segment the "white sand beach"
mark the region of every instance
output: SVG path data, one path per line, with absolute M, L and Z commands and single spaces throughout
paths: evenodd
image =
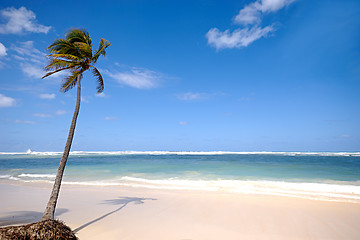
M 124 187 L 113 187 L 75 186 L 63 185 L 60 194 L 56 217 L 62 220 L 77 232 L 77 236 L 81 239 L 110 239 L 137 240 L 141 239 L 154 240 L 212 240 L 225 239 L 229 240 L 246 239 L 290 239 L 301 240 L 316 239 L 338 240 L 360 239 L 360 205 L 355 203 L 334 202 L 275 196 L 255 195 L 233 193 L 178 190 L 164 190 Z M 46 204 L 50 191 L 50 184 L 27 183 L 23 185 L 0 184 L 1 203 L 0 216 L 0 225 L 21 224 L 39 220 Z

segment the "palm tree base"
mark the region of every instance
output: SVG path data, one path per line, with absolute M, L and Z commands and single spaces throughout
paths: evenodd
M 48 220 L 39 222 L 25 225 L 17 226 L 12 226 L 0 228 L 0 240 L 16 240 L 21 239 L 34 240 L 47 239 L 45 240 L 56 239 L 61 239 L 78 240 L 78 239 L 69 227 L 62 222 L 57 220 Z

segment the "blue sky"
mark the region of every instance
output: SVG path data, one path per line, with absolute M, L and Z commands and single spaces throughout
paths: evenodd
M 185 1 L 136 1 L 80 1 L 18 1 L 2 0 L 0 9 L 0 152 L 25 151 L 29 148 L 36 151 L 63 151 L 75 103 L 75 89 L 65 94 L 59 91 L 61 81 L 66 73 L 45 79 L 39 78 L 45 73 L 41 70 L 46 64 L 46 48 L 55 38 L 62 38 L 69 29 L 77 27 L 88 29 L 96 47 L 101 36 L 111 42 L 106 57 L 99 60 L 97 67 L 101 70 L 105 83 L 104 95 L 96 95 L 95 79 L 89 74 L 85 74 L 82 86 L 82 102 L 72 150 L 116 150 L 231 151 L 360 151 L 360 2 L 356 0 L 283 0 L 221 1 L 211 0 Z

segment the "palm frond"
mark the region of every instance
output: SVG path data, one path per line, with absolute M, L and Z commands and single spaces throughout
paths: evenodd
M 71 72 L 72 74 L 65 78 L 62 84 L 61 91 L 66 92 L 70 90 L 71 89 L 76 86 L 77 82 L 77 77 L 80 76 L 80 81 L 82 77 L 82 70 L 76 70 L 78 71 L 73 71 Z
M 91 59 L 92 57 L 92 46 L 82 42 L 75 42 L 74 45 L 76 45 L 78 49 L 78 50 L 82 57 L 88 58 Z
M 81 80 L 83 76 L 83 72 L 90 68 L 97 81 L 97 92 L 100 93 L 104 90 L 104 82 L 99 70 L 90 64 L 92 63 L 96 63 L 99 57 L 106 55 L 106 48 L 110 46 L 110 42 L 104 39 L 100 39 L 99 48 L 95 51 L 93 51 L 91 38 L 87 30 L 81 29 L 72 29 L 66 34 L 65 39 L 56 39 L 47 49 L 52 53 L 48 55 L 50 61 L 48 65 L 43 68 L 48 71 L 42 78 L 47 77 L 55 73 L 65 70 L 70 70 L 70 75 L 65 78 L 61 87 L 61 91 L 66 92 L 76 86 L 78 76 Z
M 69 60 L 81 61 L 83 59 L 81 58 L 78 56 L 77 56 L 70 54 L 62 54 L 58 53 L 60 54 L 51 54 L 47 56 L 50 57 L 52 59 L 57 58 L 61 58 Z
M 59 54 L 70 54 L 76 56 L 79 54 L 77 46 L 63 39 L 56 39 L 53 44 L 52 44 L 46 49 L 50 51 L 50 53 Z
M 42 78 L 42 79 L 47 77 L 51 75 L 60 71 L 66 70 L 72 68 L 70 67 L 65 67 L 67 68 L 62 68 L 55 70 L 51 72 L 46 73 Z
M 92 62 L 95 63 L 96 63 L 98 59 L 101 55 L 105 56 L 106 54 L 106 48 L 112 45 L 111 44 L 111 43 L 105 39 L 101 38 L 99 45 L 99 48 L 98 49 L 93 56 Z
M 93 66 L 91 66 L 93 75 L 96 77 L 97 81 L 97 93 L 102 93 L 104 89 L 104 84 L 102 76 L 98 70 L 98 69 Z
M 49 64 L 43 68 L 45 69 L 43 70 L 50 71 L 55 70 L 63 68 L 75 68 L 76 66 L 80 66 L 78 62 L 76 62 L 60 59 L 58 59 L 54 58 L 56 59 L 51 59 Z
M 70 43 L 81 42 L 87 44 L 91 46 L 92 45 L 92 41 L 90 36 L 87 30 L 83 29 L 71 29 L 66 35 L 66 40 L 70 42 Z
M 48 50 L 51 52 L 57 52 L 60 45 L 64 45 L 63 46 L 70 44 L 65 40 L 60 38 L 59 39 L 55 39 L 53 43 L 47 47 L 47 51 Z

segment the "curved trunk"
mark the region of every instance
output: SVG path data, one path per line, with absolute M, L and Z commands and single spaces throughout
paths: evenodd
M 42 220 L 54 219 L 54 215 L 58 197 L 60 190 L 61 183 L 67 160 L 69 155 L 75 130 L 76 123 L 78 114 L 79 112 L 81 97 L 81 90 L 80 79 L 81 75 L 79 74 L 77 78 L 77 95 L 76 104 L 71 124 L 67 140 L 63 154 L 63 155 L 60 162 L 55 180 L 53 187 L 48 204 L 44 213 L 41 220 L 44 221 Z

